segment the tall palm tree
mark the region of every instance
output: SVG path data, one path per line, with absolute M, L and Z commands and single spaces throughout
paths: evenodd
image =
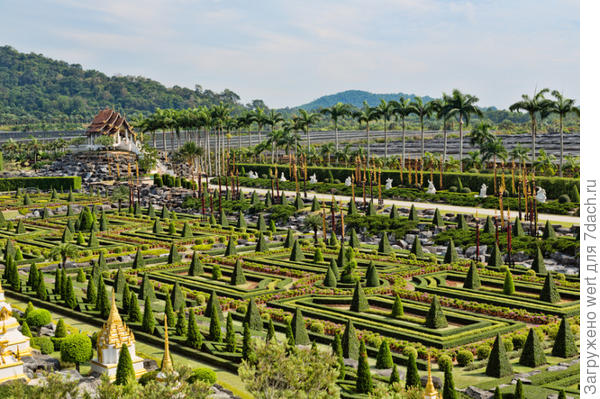
M 418 116 L 420 124 L 421 136 L 421 158 L 423 158 L 425 153 L 424 148 L 424 119 L 431 116 L 434 110 L 434 106 L 432 102 L 424 103 L 423 104 L 422 97 L 416 96 L 411 103 L 414 110 L 414 113 Z
M 468 136 L 470 137 L 470 144 L 473 146 L 478 146 L 481 152 L 485 144 L 486 143 L 493 140 L 495 138 L 494 134 L 490 130 L 492 126 L 489 122 L 485 121 L 481 121 L 477 126 L 472 129 Z
M 309 130 L 310 126 L 318 121 L 320 117 L 318 113 L 311 113 L 303 109 L 298 109 L 299 114 L 296 120 L 300 127 L 304 132 L 306 136 L 307 140 L 307 144 L 310 148 L 311 142 L 310 144 L 310 139 Z
M 563 160 L 564 156 L 563 131 L 563 123 L 564 119 L 569 113 L 573 113 L 578 116 L 580 115 L 580 111 L 579 107 L 575 106 L 575 100 L 566 98 L 561 93 L 554 89 L 551 94 L 555 99 L 554 101 L 550 101 L 542 114 L 557 114 L 559 117 L 560 145 L 559 175 L 563 177 Z
M 474 105 L 480 100 L 476 96 L 461 93 L 458 89 L 454 89 L 451 97 L 449 100 L 449 108 L 448 112 L 450 116 L 456 116 L 459 124 L 459 138 L 460 142 L 459 147 L 459 159 L 461 163 L 461 171 L 463 170 L 462 166 L 463 152 L 463 125 L 468 125 L 470 120 L 470 115 L 475 114 L 481 116 L 482 112 Z
M 268 140 L 272 145 L 271 158 L 273 164 L 275 154 L 273 153 L 276 151 L 277 143 L 281 135 L 280 133 L 274 134 L 275 129 L 276 131 L 277 124 L 284 121 L 284 119 L 281 113 L 273 110 L 271 110 L 267 116 L 266 120 L 266 124 L 270 126 L 270 136 Z
M 284 134 L 284 130 L 280 129 L 275 130 L 270 130 L 267 134 L 267 138 L 265 142 L 267 145 L 271 145 L 271 163 L 273 164 L 275 161 L 275 155 L 277 151 L 277 148 L 282 142 Z
M 406 98 L 400 97 L 399 101 L 394 101 L 394 111 L 397 119 L 401 119 L 402 123 L 402 167 L 405 168 L 405 148 L 406 150 L 405 139 L 406 128 L 405 121 L 406 117 L 415 112 L 415 110 L 411 103 L 410 99 Z
M 379 119 L 379 110 L 375 107 L 370 107 L 366 101 L 364 101 L 362 109 L 358 110 L 353 113 L 353 117 L 359 122 L 359 124 L 364 122 L 366 124 L 367 144 L 367 160 L 371 160 L 370 145 L 370 122 Z
M 494 194 L 498 194 L 496 178 L 497 170 L 497 158 L 504 160 L 506 160 L 508 155 L 506 149 L 502 143 L 502 139 L 498 138 L 493 139 L 485 142 L 482 148 L 482 159 L 484 162 L 490 159 L 494 160 L 493 161 L 494 179 Z
M 437 119 L 442 121 L 442 125 L 444 141 L 443 158 L 444 163 L 447 158 L 447 143 L 448 121 L 450 120 L 451 116 L 449 112 L 450 108 L 449 103 L 451 98 L 444 92 L 441 99 L 437 99 L 432 101 L 432 106 L 435 113 Z
M 515 112 L 525 111 L 529 114 L 531 121 L 532 151 L 532 161 L 535 162 L 536 156 L 536 144 L 537 122 L 537 117 L 540 113 L 545 112 L 545 109 L 549 107 L 549 101 L 544 96 L 545 93 L 549 92 L 549 88 L 544 88 L 538 92 L 534 91 L 533 97 L 529 97 L 527 94 L 523 94 L 521 100 L 512 104 L 509 108 L 510 111 Z
M 339 149 L 339 143 L 338 122 L 339 118 L 350 115 L 351 113 L 350 105 L 339 102 L 338 103 L 330 107 L 323 109 L 319 112 L 325 115 L 329 115 L 334 124 L 335 134 L 335 150 L 338 151 Z
M 322 144 L 320 147 L 320 152 L 324 162 L 325 158 L 326 156 L 327 158 L 327 165 L 331 165 L 331 155 L 334 153 L 335 149 L 334 143 L 329 142 L 329 143 Z
M 267 116 L 263 108 L 259 107 L 257 107 L 255 111 L 252 113 L 253 119 L 253 123 L 254 121 L 257 125 L 258 144 L 262 141 L 261 137 L 261 132 L 263 127 L 267 122 Z M 250 140 L 250 146 L 252 145 Z
M 516 161 L 520 163 L 520 168 L 523 168 L 524 164 L 530 160 L 529 155 L 529 150 L 525 147 L 520 144 L 521 143 L 516 143 L 518 144 L 514 147 L 513 147 L 509 154 L 512 161 Z
M 394 113 L 395 107 L 395 102 L 390 101 L 389 103 L 382 99 L 381 98 L 380 103 L 377 107 L 379 116 L 383 118 L 384 124 L 384 132 L 385 142 L 384 149 L 385 147 L 384 155 L 386 159 L 388 156 L 388 134 L 387 129 L 388 123 L 390 119 Z

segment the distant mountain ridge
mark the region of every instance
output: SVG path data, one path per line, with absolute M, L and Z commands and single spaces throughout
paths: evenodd
M 296 109 L 300 108 L 308 110 L 313 110 L 321 108 L 329 107 L 338 103 L 338 102 L 350 104 L 360 108 L 365 100 L 369 106 L 375 106 L 380 103 L 381 98 L 386 101 L 397 100 L 401 97 L 412 99 L 418 96 L 414 94 L 397 93 L 381 94 L 368 92 L 361 90 L 347 90 L 334 94 L 322 96 L 308 103 L 292 108 Z M 427 96 L 422 96 L 423 102 L 428 102 L 434 99 L 434 98 Z

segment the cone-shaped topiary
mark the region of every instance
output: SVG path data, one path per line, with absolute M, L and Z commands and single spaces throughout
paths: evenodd
M 537 367 L 541 365 L 546 363 L 546 359 L 543 348 L 540 342 L 538 335 L 533 328 L 530 327 L 528 335 L 522 350 L 519 362 L 522 365 L 530 367 Z
M 477 267 L 475 263 L 476 262 L 471 262 L 471 264 L 464 283 L 463 288 L 478 290 L 481 286 L 481 284 L 479 276 Z
M 313 196 L 311 208 L 311 212 L 313 212 L 321 210 L 321 205 L 319 201 L 316 197 L 317 196 Z
M 337 263 L 338 268 L 343 270 L 347 265 L 347 260 L 346 256 L 344 243 L 342 243 L 338 252 Z
M 233 323 L 232 312 L 229 312 L 227 317 L 225 342 L 226 344 L 225 351 L 233 353 L 236 351 L 236 337 L 234 328 Z
M 567 398 L 566 395 L 565 391 L 561 389 L 559 392 L 558 397 L 557 399 L 565 399 Z
M 421 386 L 420 377 L 418 373 L 418 370 L 416 362 L 416 351 L 410 351 L 408 355 L 408 359 L 406 376 L 405 378 L 406 384 L 405 386 L 407 389 L 411 387 L 420 388 Z
M 502 399 L 502 394 L 499 387 L 497 386 L 494 392 L 492 399 Z
M 203 274 L 204 273 L 203 266 L 200 260 L 198 253 L 194 251 L 192 256 L 192 260 L 188 271 L 188 275 L 193 276 L 199 276 Z
M 218 221 L 219 225 L 220 225 L 223 227 L 228 227 L 229 225 L 229 223 L 224 209 L 221 209 L 221 210 Z
M 99 242 L 96 236 L 96 234 L 94 230 L 92 230 L 88 241 L 88 247 L 97 247 L 99 244 Z
M 335 233 L 332 231 L 330 235 L 329 241 L 328 243 L 330 247 L 337 247 L 339 244 L 339 242 Z
M 193 236 L 193 233 L 191 228 L 187 222 L 184 222 L 183 229 L 182 227 L 182 232 L 181 236 L 185 238 L 188 238 Z
M 398 383 L 400 382 L 400 378 L 398 370 L 396 365 L 394 364 L 392 368 L 392 373 L 390 374 L 389 383 L 390 384 Z
M 556 238 L 556 234 L 549 220 L 546 220 L 546 221 L 543 232 L 542 238 L 545 239 Z
M 458 214 L 457 217 L 457 230 L 462 230 L 466 231 L 468 230 L 468 226 L 466 222 L 465 218 L 463 214 Z
M 399 219 L 399 215 L 397 209 L 395 205 L 393 205 L 390 211 L 390 219 Z
M 174 263 L 182 261 L 181 260 L 181 256 L 178 252 L 176 247 L 175 244 L 172 243 L 170 247 L 170 249 L 168 257 L 168 263 L 170 264 Z
M 77 305 L 77 300 L 75 295 L 73 286 L 71 276 L 67 276 L 67 286 L 65 298 L 65 303 L 70 309 L 74 309 Z
M 272 198 L 270 192 L 267 192 L 266 196 L 265 194 L 265 198 L 264 202 L 265 206 L 266 207 L 268 208 L 272 206 Z
M 345 329 L 342 338 L 342 343 L 343 357 L 345 358 L 358 359 L 359 353 L 359 344 L 355 329 L 351 320 L 349 318 L 346 323 Z
M 566 358 L 574 356 L 578 353 L 577 344 L 576 346 L 571 328 L 567 319 L 563 316 L 552 350 L 552 356 Z
M 348 205 L 348 209 L 347 212 L 348 216 L 354 215 L 358 214 L 358 209 L 355 201 L 351 199 Z
M 44 280 L 43 275 L 44 274 L 40 273 L 40 278 L 36 291 L 36 297 L 41 300 L 45 300 L 44 301 L 48 299 L 48 296 Z
M 299 240 L 295 240 L 293 246 L 290 257 L 290 261 L 302 261 L 305 259 L 302 250 L 300 246 Z
M 154 334 L 155 325 L 156 323 L 154 315 L 152 311 L 150 299 L 148 295 L 145 300 L 143 317 L 142 324 L 142 330 L 150 334 Z
M 173 310 L 172 302 L 171 301 L 170 296 L 167 295 L 165 300 L 165 304 L 164 313 L 168 327 L 172 328 L 175 327 L 176 322 L 176 318 L 175 313 Z
M 391 253 L 392 251 L 390 243 L 386 232 L 383 232 L 379 243 L 378 249 L 378 253 L 387 255 Z
M 253 298 L 251 298 L 248 305 L 244 319 L 244 322 L 249 325 L 250 329 L 257 331 L 261 331 L 263 325 L 259 310 Z
M 119 264 L 119 267 L 115 278 L 113 282 L 113 287 L 116 294 L 121 294 L 126 284 L 126 282 L 125 275 L 122 269 Z
M 288 205 L 288 201 L 286 196 L 284 195 L 286 194 L 282 194 L 281 197 L 281 205 Z
M 146 299 L 146 297 L 150 297 L 151 300 L 154 300 L 155 298 L 154 288 L 149 279 L 148 273 L 144 273 L 142 280 L 142 283 L 139 292 L 139 299 Z
M 418 257 L 423 257 L 424 255 L 421 243 L 418 237 L 415 237 L 415 238 L 411 247 L 411 253 Z
M 383 340 L 379 348 L 376 359 L 376 364 L 375 368 L 380 369 L 387 369 L 392 368 L 393 364 L 392 356 L 390 350 L 389 346 L 386 340 Z
M 334 275 L 338 280 L 340 277 L 340 273 L 337 264 L 336 260 L 332 258 L 331 260 L 330 258 L 330 266 L 329 266 L 334 274 Z
M 355 248 L 359 248 L 360 246 L 360 241 L 356 232 L 353 227 L 350 231 L 350 238 L 349 243 L 350 247 Z
M 156 217 L 156 213 L 154 208 L 152 204 L 149 204 L 148 207 L 147 215 L 152 219 L 154 219 Z
M 257 225 L 257 230 L 262 231 L 260 232 L 267 231 L 267 227 L 263 214 L 259 214 Z
M 438 297 L 434 294 L 433 300 L 430 306 L 425 322 L 425 326 L 432 329 L 444 328 L 448 326 L 448 324 L 444 314 Z
M 419 222 L 419 217 L 416 209 L 413 204 L 411 207 L 409 213 L 408 220 L 412 221 Z
M 317 263 L 321 263 L 325 261 L 324 260 L 321 249 L 320 248 L 316 248 L 313 255 L 313 262 Z
M 533 270 L 538 274 L 546 274 L 547 270 L 545 266 L 544 260 L 540 247 L 536 243 L 536 250 L 531 268 Z
M 444 258 L 444 263 L 453 263 L 458 261 L 458 256 L 454 243 L 452 239 L 450 239 L 447 247 L 446 250 Z
M 108 267 L 107 266 L 103 251 L 102 250 L 99 254 L 98 261 L 97 259 L 98 270 L 101 272 L 105 270 L 107 270 Z
M 403 306 L 401 299 L 399 295 L 396 295 L 394 303 L 392 307 L 391 316 L 395 318 L 400 317 L 404 315 Z
M 523 385 L 521 379 L 519 379 L 516 384 L 515 391 L 513 397 L 513 399 L 525 399 L 524 393 L 523 390 Z
M 357 312 L 362 312 L 368 310 L 369 306 L 367 298 L 361 285 L 360 286 L 360 281 L 357 281 L 354 290 L 352 300 L 350 307 L 350 311 Z
M 493 234 L 491 235 L 495 234 L 495 225 L 491 217 L 491 216 L 488 215 L 485 223 L 482 230 L 482 233 Z
M 272 319 L 269 318 L 268 324 L 267 331 L 266 341 L 269 342 L 274 339 L 275 339 L 275 330 L 274 325 Z
M 127 345 L 122 345 L 120 350 L 118 362 L 116 372 L 116 378 L 114 382 L 115 385 L 126 385 L 130 382 L 135 381 L 135 374 L 129 350 Z
M 140 247 L 138 247 L 132 264 L 132 268 L 135 269 L 140 269 L 145 267 L 145 263 L 142 252 Z
M 246 280 L 240 259 L 237 259 L 233 272 L 231 276 L 231 285 L 238 285 L 245 284 Z
M 502 255 L 497 243 L 494 243 L 494 247 L 493 247 L 487 263 L 488 263 L 488 266 L 495 267 L 499 267 L 503 265 L 504 265 Z
M 68 228 L 65 228 L 63 232 L 63 234 L 61 240 L 62 243 L 68 243 L 72 241 L 73 240 L 72 233 Z
M 153 233 L 156 234 L 162 234 L 163 230 L 162 226 L 159 220 L 160 219 L 155 219 L 153 226 Z
M 441 214 L 438 208 L 436 208 L 432 220 L 432 226 L 439 227 L 440 227 L 444 226 L 444 222 Z
M 237 227 L 241 229 L 241 228 L 245 228 L 247 227 L 247 223 L 244 216 L 243 212 L 240 209 L 238 216 Z
M 519 217 L 517 216 L 514 223 L 512 227 L 512 236 L 515 237 L 523 237 L 525 234 L 522 224 Z
M 213 304 L 216 307 L 220 320 L 223 321 L 224 317 L 220 303 L 220 301 L 215 291 L 213 290 L 212 290 L 208 300 L 206 306 L 204 314 L 204 317 L 210 318 L 212 315 Z
M 97 308 L 100 312 L 101 317 L 104 319 L 108 318 L 110 311 L 110 304 L 108 298 L 104 281 L 101 277 L 99 281 L 97 301 Z
M 295 240 L 294 234 L 293 233 L 291 229 L 288 229 L 287 232 L 286 238 L 283 245 L 285 249 L 286 248 L 292 248 L 294 244 Z
M 190 311 L 189 314 L 188 326 L 186 344 L 191 347 L 195 349 L 199 349 L 202 347 L 203 339 L 202 335 L 199 330 L 199 328 L 196 322 L 195 315 L 194 311 Z
M 458 394 L 455 388 L 452 367 L 449 367 L 444 370 L 444 381 L 442 399 L 458 399 Z
M 377 215 L 377 211 L 375 206 L 372 200 L 371 200 L 368 205 L 366 216 L 375 216 Z
M 291 322 L 292 331 L 296 345 L 309 345 L 310 341 L 304 320 L 300 309 L 296 307 L 294 315 Z
M 130 322 L 138 322 L 142 319 L 141 314 L 138 302 L 137 296 L 136 296 L 132 294 L 131 296 L 129 308 L 129 312 L 128 317 Z
M 230 236 L 229 239 L 224 255 L 225 256 L 229 256 L 236 255 L 237 253 L 236 247 L 237 243 L 237 239 L 236 239 L 232 236 Z
M 508 269 L 505 273 L 505 276 L 503 286 L 503 293 L 507 295 L 513 295 L 515 292 L 515 288 L 513 279 L 512 274 Z
M 378 274 L 377 269 L 373 261 L 371 261 L 367 270 L 366 275 L 366 286 L 369 287 L 378 287 L 380 284 L 379 278 Z
M 214 307 L 215 306 L 213 303 L 213 309 L 211 313 L 211 316 L 209 330 L 209 339 L 212 341 L 221 342 L 222 340 L 221 324 L 216 310 Z
M 297 211 L 304 207 L 304 203 L 302 199 L 299 194 L 296 194 L 296 199 L 295 197 L 294 205 Z
M 555 303 L 560 301 L 560 295 L 552 277 L 550 272 L 546 276 L 544 285 L 540 295 L 540 300 L 551 303 Z
M 129 311 L 130 302 L 131 294 L 128 284 L 125 284 L 122 295 L 121 294 L 122 308 L 122 314 L 124 315 L 128 315 Z M 92 280 L 91 278 L 90 281 Z
M 357 375 L 356 386 L 356 390 L 358 393 L 367 394 L 371 392 L 373 388 L 372 380 L 366 350 L 364 346 L 364 342 L 361 340 L 361 349 L 358 361 Z
M 170 294 L 170 298 L 174 308 L 178 308 L 185 304 L 185 299 L 178 281 L 176 281 L 174 286 Z
M 337 280 L 331 266 L 329 266 L 324 280 L 323 281 L 323 285 L 326 287 L 335 288 L 337 285 Z
M 505 347 L 499 334 L 497 334 L 496 338 L 493 345 L 489 356 L 485 374 L 492 377 L 501 378 L 513 374 L 512 366 L 507 356 Z

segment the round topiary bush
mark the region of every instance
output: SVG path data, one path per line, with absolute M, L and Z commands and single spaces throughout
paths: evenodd
M 38 348 L 41 352 L 43 354 L 50 354 L 54 352 L 54 345 L 52 341 L 49 337 L 35 337 L 32 339 L 33 347 Z
M 478 360 L 483 360 L 488 358 L 491 351 L 491 347 L 488 345 L 482 345 L 478 347 L 477 348 L 477 356 Z
M 449 192 L 457 192 L 458 190 L 456 186 L 450 186 L 448 189 Z
M 45 325 L 49 324 L 51 321 L 51 315 L 49 311 L 45 309 L 34 309 L 30 311 L 26 318 L 26 320 L 29 326 L 34 328 L 38 328 Z
M 517 349 L 521 349 L 525 343 L 526 339 L 526 336 L 522 334 L 517 334 L 513 336 L 512 335 L 512 340 L 511 340 L 513 344 L 513 348 L 519 350 Z
M 464 187 L 461 189 L 461 193 L 471 193 L 471 189 L 468 187 Z
M 563 204 L 569 202 L 571 202 L 571 200 L 568 194 L 563 194 L 559 196 L 558 201 L 559 203 Z
M 418 355 L 418 352 L 414 347 L 408 346 L 404 348 L 402 352 L 405 356 L 409 357 L 411 352 L 414 353 L 415 357 L 419 356 Z
M 156 380 L 157 374 L 161 371 L 157 369 L 146 373 L 142 375 L 138 381 L 141 385 L 145 386 L 148 383 L 152 381 Z
M 464 367 L 470 364 L 474 361 L 474 356 L 472 352 L 468 350 L 459 350 L 457 354 L 457 362 L 459 366 Z
M 513 350 L 514 348 L 514 346 L 512 340 L 507 339 L 503 341 L 506 351 L 509 352 Z
M 324 332 L 324 327 L 323 323 L 319 322 L 313 322 L 310 327 L 310 330 L 313 332 L 323 334 Z
M 453 363 L 452 359 L 447 355 L 442 355 L 440 356 L 439 356 L 437 361 L 440 371 L 445 371 L 452 367 Z
M 188 383 L 193 383 L 197 381 L 203 381 L 208 383 L 212 385 L 212 384 L 216 383 L 216 379 L 217 380 L 215 371 L 211 369 L 202 367 L 193 370 L 192 375 L 188 379 Z

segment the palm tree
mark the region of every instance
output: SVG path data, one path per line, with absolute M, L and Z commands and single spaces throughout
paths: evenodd
M 340 117 L 351 115 L 351 110 L 349 104 L 346 104 L 339 102 L 338 103 L 328 108 L 324 108 L 319 112 L 325 115 L 329 115 L 332 120 L 334 124 L 335 134 L 335 150 L 338 151 L 339 149 L 339 144 L 338 121 Z
M 580 111 L 579 107 L 575 106 L 575 100 L 566 98 L 561 93 L 556 90 L 552 91 L 555 101 L 549 101 L 546 108 L 542 114 L 550 114 L 554 113 L 559 115 L 560 146 L 560 152 L 559 175 L 563 177 L 563 159 L 564 155 L 563 134 L 563 120 L 569 113 L 573 113 L 578 116 L 580 115 Z
M 532 151 L 532 159 L 534 163 L 536 159 L 535 143 L 536 145 L 537 119 L 537 115 L 545 111 L 545 109 L 549 107 L 549 100 L 545 99 L 544 94 L 550 91 L 549 89 L 545 88 L 538 92 L 534 91 L 533 97 L 529 97 L 527 94 L 523 94 L 521 100 L 513 104 L 509 108 L 510 111 L 515 112 L 525 111 L 529 114 L 531 121 Z
M 261 132 L 263 127 L 267 122 L 267 116 L 263 108 L 259 107 L 257 107 L 255 111 L 252 113 L 253 119 L 253 123 L 254 121 L 257 125 L 258 143 L 262 142 L 261 141 Z M 251 146 L 251 140 L 249 145 Z
M 316 123 L 320 117 L 318 113 L 310 113 L 303 109 L 299 109 L 299 115 L 297 116 L 296 121 L 301 130 L 303 130 L 306 136 L 307 140 L 307 144 L 310 148 L 310 138 L 309 131 L 310 125 Z
M 469 123 L 471 114 L 475 114 L 481 116 L 481 111 L 474 105 L 480 100 L 475 96 L 461 93 L 458 89 L 454 89 L 451 97 L 449 100 L 449 111 L 448 109 L 449 116 L 457 116 L 459 127 L 459 137 L 460 143 L 459 148 L 459 159 L 461 163 L 461 171 L 463 170 L 462 166 L 463 152 L 463 124 L 468 125 Z
M 76 246 L 72 244 L 68 243 L 61 243 L 54 247 L 50 252 L 50 257 L 53 258 L 57 256 L 61 258 L 62 263 L 62 267 L 64 270 L 68 258 L 72 258 L 78 255 L 78 250 Z
M 492 126 L 489 122 L 485 121 L 481 121 L 476 127 L 472 129 L 468 136 L 470 137 L 470 144 L 473 146 L 478 146 L 482 150 L 486 142 L 494 140 L 495 136 L 490 130 Z
M 380 103 L 377 107 L 379 116 L 383 118 L 384 124 L 384 136 L 385 144 L 384 146 L 385 150 L 384 155 L 386 159 L 388 156 L 388 136 L 387 129 L 388 123 L 390 119 L 394 113 L 395 107 L 395 102 L 391 101 L 389 103 L 382 99 L 381 98 Z
M 444 92 L 441 99 L 437 99 L 432 101 L 432 106 L 438 120 L 442 120 L 442 126 L 444 139 L 443 160 L 445 163 L 447 156 L 447 140 L 448 122 L 451 117 L 449 113 L 450 107 L 449 108 L 450 97 Z
M 362 109 L 358 110 L 353 113 L 353 117 L 360 123 L 364 122 L 366 124 L 367 144 L 367 158 L 368 162 L 371 158 L 370 151 L 370 131 L 369 126 L 371 121 L 378 119 L 379 115 L 379 110 L 375 107 L 370 107 L 364 100 Z
M 334 143 L 329 142 L 321 145 L 320 150 L 321 155 L 323 158 L 323 162 L 325 159 L 326 156 L 327 158 L 327 165 L 331 165 L 331 156 L 333 152 L 334 154 L 335 148 Z
M 406 98 L 400 97 L 399 101 L 394 101 L 394 112 L 397 118 L 400 118 L 402 122 L 402 167 L 405 168 L 405 135 L 406 131 L 405 127 L 405 121 L 406 117 L 415 112 L 414 108 L 411 104 L 410 99 Z
M 178 154 L 188 165 L 192 174 L 191 181 L 194 181 L 194 171 L 197 158 L 201 156 L 203 152 L 202 148 L 198 146 L 193 142 L 188 141 L 178 150 Z
M 556 158 L 553 154 L 548 155 L 544 149 L 540 149 L 538 159 L 534 162 L 534 166 L 536 170 L 540 172 L 541 174 L 552 175 L 555 173 L 555 164 Z
M 335 156 L 337 158 L 338 162 L 342 161 L 347 168 L 349 162 L 351 158 L 351 148 L 352 148 L 350 144 L 346 144 L 342 150 L 336 151 Z
M 481 154 L 479 150 L 469 151 L 468 153 L 464 160 L 465 166 L 467 170 L 472 169 L 472 168 L 479 169 L 481 166 L 482 161 L 481 156 Z
M 419 117 L 420 126 L 421 132 L 421 158 L 423 158 L 425 153 L 424 148 L 424 120 L 426 117 L 430 117 L 434 109 L 434 105 L 430 102 L 424 104 L 421 97 L 417 96 L 413 100 L 411 104 L 414 110 L 413 112 Z
M 275 161 L 275 153 L 276 155 L 278 145 L 282 144 L 282 140 L 284 135 L 284 130 L 279 129 L 277 130 L 270 130 L 267 134 L 266 145 L 271 145 L 271 163 L 273 164 Z
M 520 163 L 520 168 L 523 168 L 524 164 L 529 161 L 529 150 L 523 146 L 519 143 L 517 143 L 517 144 L 510 152 L 510 157 L 512 161 L 516 161 Z
M 485 161 L 492 159 L 493 160 L 494 180 L 494 193 L 497 194 L 498 193 L 496 180 L 497 168 L 496 162 L 498 157 L 503 160 L 506 160 L 508 155 L 506 149 L 502 143 L 502 139 L 498 138 L 493 139 L 485 142 L 482 148 L 482 160 Z
M 277 124 L 284 121 L 282 114 L 273 110 L 271 110 L 267 116 L 266 120 L 266 124 L 270 126 L 270 139 L 275 138 L 275 140 L 268 140 L 272 145 L 272 152 L 271 156 L 272 160 L 272 164 L 274 160 L 274 153 L 276 150 L 278 137 L 281 134 L 272 134 L 276 129 Z
M 322 221 L 322 217 L 317 214 L 312 214 L 307 216 L 306 216 L 303 222 L 304 227 L 305 229 L 311 231 L 311 229 L 314 233 L 314 239 L 315 243 L 317 242 L 318 238 L 318 232 L 320 228 L 321 228 L 323 224 Z
M 113 190 L 111 195 L 111 199 L 113 202 L 116 201 L 118 202 L 118 208 L 120 212 L 122 204 L 122 203 L 125 199 L 126 200 L 130 199 L 130 188 L 124 185 L 119 185 L 121 186 L 118 186 Z

